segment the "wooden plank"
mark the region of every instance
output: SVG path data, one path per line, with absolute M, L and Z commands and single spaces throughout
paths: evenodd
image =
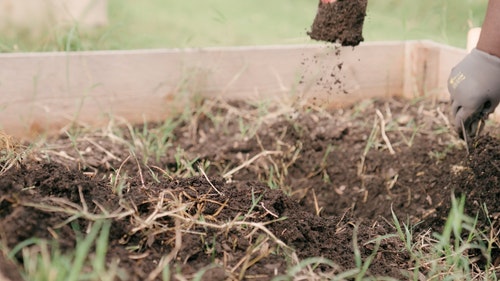
M 0 54 L 0 127 L 8 133 L 17 136 L 33 136 L 46 132 L 54 132 L 73 122 L 95 126 L 104 124 L 111 116 L 125 118 L 131 122 L 159 120 L 172 113 L 176 106 L 196 95 L 234 99 L 255 99 L 272 98 L 290 100 L 303 99 L 331 106 L 339 106 L 366 98 L 399 95 L 403 92 L 404 75 L 405 44 L 400 42 L 365 44 L 355 49 L 349 48 L 338 49 L 321 45 L 217 48 L 172 50 L 107 51 L 64 53 L 28 53 Z
M 432 64 L 433 68 L 429 67 L 426 71 L 429 73 L 425 74 L 430 77 L 434 77 L 435 90 L 433 94 L 437 98 L 443 100 L 449 100 L 449 94 L 447 88 L 447 82 L 451 69 L 464 58 L 467 53 L 466 50 L 449 46 L 428 42 L 426 47 L 431 50 L 434 54 L 433 59 L 436 61 Z
M 288 102 L 308 102 L 329 107 L 338 107 L 368 98 L 376 97 L 403 96 L 407 98 L 424 97 L 449 100 L 446 82 L 451 68 L 467 54 L 465 50 L 425 41 L 381 42 L 363 44 L 355 49 L 320 45 L 242 47 L 169 50 L 106 51 L 65 53 L 32 53 L 0 54 L 0 128 L 13 136 L 32 137 L 46 132 L 52 133 L 74 123 L 90 126 L 101 126 L 113 118 L 124 118 L 132 123 L 160 120 L 176 112 L 178 108 L 195 96 L 230 99 L 250 100 L 275 99 Z M 496 113 L 492 118 L 500 122 L 500 113 Z
M 469 29 L 467 36 L 467 41 L 466 48 L 467 52 L 469 52 L 474 48 L 476 47 L 479 40 L 480 35 L 482 28 L 480 27 L 477 27 Z
M 405 71 L 405 97 L 409 98 L 424 97 L 435 98 L 441 100 L 449 100 L 449 94 L 447 88 L 447 81 L 451 68 L 459 62 L 466 54 L 465 50 L 435 43 L 430 41 L 416 41 L 414 42 L 407 42 L 406 48 Z

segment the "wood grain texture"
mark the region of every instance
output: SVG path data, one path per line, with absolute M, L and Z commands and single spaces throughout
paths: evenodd
M 322 45 L 239 47 L 223 48 L 82 52 L 68 53 L 28 53 L 0 54 L 0 128 L 15 136 L 31 137 L 44 133 L 53 133 L 73 123 L 91 126 L 103 125 L 111 118 L 124 118 L 133 123 L 160 120 L 174 113 L 183 104 L 196 96 L 246 100 L 255 99 L 274 99 L 287 102 L 307 101 L 329 107 L 339 107 L 367 98 L 397 96 L 412 97 L 429 93 L 441 97 L 446 95 L 445 81 L 449 70 L 461 55 L 461 51 L 429 42 L 382 42 L 362 44 L 354 49 L 350 47 L 338 48 Z

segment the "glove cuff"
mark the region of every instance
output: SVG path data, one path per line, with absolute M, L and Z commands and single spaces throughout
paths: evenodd
M 470 55 L 481 61 L 482 63 L 490 65 L 492 67 L 496 68 L 500 70 L 500 58 L 496 56 L 483 51 L 476 48 L 475 48 L 471 50 Z

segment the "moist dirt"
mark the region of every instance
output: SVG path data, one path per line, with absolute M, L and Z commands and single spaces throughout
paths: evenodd
M 364 40 L 362 33 L 363 25 L 366 14 L 367 0 L 339 0 L 332 3 L 323 3 L 319 1 L 317 13 L 314 20 L 308 35 L 315 40 L 335 43 L 339 43 L 344 46 L 356 46 Z
M 356 244 L 364 260 L 377 250 L 368 270 L 367 276 L 387 276 L 403 280 L 408 279 L 412 266 L 410 257 L 399 238 L 386 236 L 378 245 L 375 238 L 395 233 L 393 213 L 403 222 L 415 225 L 415 232 L 441 231 L 450 209 L 452 194 L 467 196 L 466 213 L 478 217 L 478 225 L 486 228 L 499 219 L 500 175 L 499 129 L 489 123 L 488 133 L 469 145 L 469 155 L 463 143 L 447 130 L 446 103 L 408 101 L 393 99 L 365 101 L 349 108 L 325 111 L 313 108 L 293 109 L 267 108 L 264 115 L 261 105 L 203 101 L 204 111 L 195 111 L 173 122 L 176 126 L 168 137 L 159 141 L 170 143 L 161 155 L 151 156 L 131 148 L 130 144 L 138 142 L 132 133 L 144 127 L 123 126 L 121 131 L 100 131 L 83 133 L 71 139 L 65 135 L 52 139 L 17 163 L 0 177 L 0 236 L 9 249 L 32 237 L 56 240 L 62 250 L 74 249 L 79 231 L 87 229 L 92 221 L 84 216 L 68 221 L 72 214 L 56 208 L 63 207 L 84 213 L 102 214 L 104 210 L 134 210 L 128 215 L 112 217 L 107 258 L 109 262 L 118 261 L 126 280 L 144 280 L 158 267 L 163 257 L 176 253 L 169 262 L 173 278 L 175 272 L 189 277 L 204 268 L 203 280 L 268 280 L 285 272 L 292 262 L 284 258 L 287 251 L 295 251 L 297 258 L 322 257 L 329 259 L 336 265 L 320 265 L 315 271 L 340 272 L 355 268 L 354 249 Z M 147 227 L 139 223 L 158 213 L 158 205 L 168 205 L 171 211 L 181 206 L 186 217 L 203 218 L 204 224 L 190 224 L 179 217 L 165 215 L 156 219 L 156 224 Z M 264 225 L 270 233 L 264 238 L 262 229 L 236 226 L 236 221 Z M 165 124 L 148 124 L 150 131 L 165 129 Z M 120 175 L 124 186 L 113 180 L 113 175 Z M 15 262 L 22 264 L 22 256 L 18 254 Z M 182 165 L 194 168 L 183 173 Z

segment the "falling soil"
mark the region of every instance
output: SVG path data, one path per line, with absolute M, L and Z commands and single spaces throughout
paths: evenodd
M 471 146 L 469 155 L 462 143 L 446 129 L 447 120 L 443 116 L 448 104 L 411 103 L 401 100 L 364 101 L 354 107 L 326 112 L 322 110 L 268 107 L 264 111 L 261 105 L 207 101 L 189 115 L 163 124 L 147 125 L 154 137 L 148 139 L 150 145 L 168 143 L 158 156 L 150 153 L 139 142 L 137 133 L 147 126 L 118 126 L 100 131 L 83 133 L 71 138 L 64 136 L 50 140 L 5 172 L 0 179 L 0 237 L 9 250 L 31 237 L 57 240 L 60 249 L 66 251 L 75 248 L 78 235 L 96 223 L 92 216 L 106 214 L 111 223 L 107 259 L 109 263 L 117 262 L 123 273 L 117 280 L 161 279 L 154 271 L 166 260 L 173 278 L 179 275 L 190 278 L 204 269 L 203 280 L 269 280 L 278 275 L 291 274 L 286 271 L 298 261 L 288 259 L 294 251 L 298 260 L 321 256 L 334 262 L 318 266 L 314 272 L 339 273 L 356 267 L 354 251 L 358 249 L 363 260 L 373 257 L 366 276 L 386 276 L 404 280 L 409 278 L 412 268 L 410 255 L 395 233 L 393 213 L 403 221 L 417 226 L 414 231 L 441 231 L 450 210 L 452 194 L 467 196 L 466 214 L 478 217 L 478 226 L 496 225 L 500 211 L 500 154 L 497 128 L 490 124 L 490 134 L 477 139 Z M 172 123 L 175 127 L 165 138 L 163 134 Z M 15 261 L 22 265 L 23 256 L 17 253 Z
M 308 34 L 314 40 L 330 42 L 335 43 L 339 43 L 344 46 L 356 46 L 363 41 L 362 30 L 365 17 L 366 16 L 367 0 L 339 0 L 331 3 L 323 3 L 320 1 L 318 6 L 318 10 L 312 25 L 311 30 Z

